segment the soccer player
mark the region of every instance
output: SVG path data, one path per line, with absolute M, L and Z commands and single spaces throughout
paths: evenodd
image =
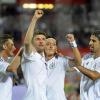
M 8 61 L 9 57 L 13 56 L 13 52 L 15 49 L 14 42 L 13 44 L 13 39 L 10 37 L 6 35 L 2 36 L 0 36 L 0 44 L 1 48 L 0 49 L 1 49 L 0 54 L 0 100 L 12 100 L 12 89 L 13 83 L 11 78 L 8 74 L 8 72 L 11 72 L 16 73 L 18 67 L 20 63 L 20 57 L 18 56 L 21 50 L 22 49 L 20 49 L 14 58 L 11 63 L 8 63 Z
M 48 37 L 46 40 L 45 53 L 46 57 L 47 71 L 47 88 L 46 86 L 47 92 L 47 100 L 66 100 L 65 94 L 64 91 L 64 84 L 65 74 L 68 69 L 69 71 L 69 68 L 72 63 L 71 64 L 72 60 L 67 58 L 63 56 L 59 56 L 57 53 L 57 43 L 56 39 L 52 37 Z
M 43 11 L 41 10 L 36 10 L 29 27 L 27 32 L 26 35 L 24 43 L 24 50 L 22 58 L 22 69 L 24 76 L 27 88 L 27 92 L 24 98 L 24 100 L 47 100 L 46 95 L 46 84 L 47 72 L 45 64 L 44 50 L 45 44 L 45 40 L 46 38 L 45 33 L 39 32 L 34 33 L 34 28 L 37 21 L 37 20 L 43 16 Z
M 100 31 L 95 31 L 97 32 L 92 33 L 90 37 L 90 41 L 89 44 L 91 53 L 88 54 L 83 57 L 81 61 L 81 59 L 80 56 L 75 55 L 78 56 L 76 57 L 80 59 L 79 62 L 80 63 L 82 63 L 81 66 L 76 66 L 76 67 L 82 74 L 80 85 L 80 99 L 83 100 L 99 100 L 100 98 Z M 69 41 L 71 40 L 71 36 L 69 34 L 69 37 L 66 37 L 70 40 Z M 74 41 L 73 45 L 74 44 L 73 48 L 76 44 Z

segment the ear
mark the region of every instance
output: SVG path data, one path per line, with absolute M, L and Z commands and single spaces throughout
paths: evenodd
M 56 47 L 56 52 L 54 53 L 58 54 L 58 49 Z
M 3 49 L 6 49 L 7 48 L 6 45 L 3 45 Z
M 58 48 L 56 46 L 56 53 L 58 53 Z

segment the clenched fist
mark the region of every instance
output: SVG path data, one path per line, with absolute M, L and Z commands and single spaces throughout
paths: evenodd
M 37 19 L 42 17 L 43 15 L 43 11 L 41 10 L 36 10 L 34 15 L 35 19 L 36 17 Z
M 74 41 L 75 41 L 74 35 L 72 34 L 67 34 L 66 37 L 67 41 L 70 43 Z

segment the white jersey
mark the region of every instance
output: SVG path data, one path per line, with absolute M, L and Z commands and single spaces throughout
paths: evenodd
M 32 52 L 30 55 L 24 53 L 22 59 L 22 69 L 26 83 L 27 87 L 27 92 L 25 96 L 24 100 L 47 100 L 46 97 L 46 84 L 47 72 L 45 62 L 45 58 L 40 55 L 40 54 L 36 52 Z
M 12 78 L 11 80 L 10 76 L 7 75 L 6 70 L 9 64 L 10 63 L 8 63 L 5 61 L 4 60 L 1 56 L 0 61 L 0 100 L 12 100 L 12 88 L 13 84 L 12 83 Z
M 100 79 L 99 79 L 95 81 L 92 80 L 86 76 L 82 74 L 80 86 L 80 99 L 83 100 L 100 100 Z M 93 55 L 89 54 L 85 56 L 82 61 L 82 65 L 88 69 L 99 72 L 100 74 L 100 57 L 99 57 L 95 59 L 94 60 Z
M 58 55 L 57 59 L 56 57 L 53 57 L 51 60 L 47 61 L 47 68 L 48 72 L 47 76 L 48 74 L 47 87 L 47 99 L 50 100 L 66 100 L 65 94 L 64 91 L 64 81 L 65 77 L 66 69 L 69 65 L 68 64 L 68 59 L 64 58 L 65 57 L 60 57 Z

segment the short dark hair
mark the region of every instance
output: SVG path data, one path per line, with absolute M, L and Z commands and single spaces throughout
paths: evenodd
M 33 38 L 37 35 L 44 35 L 47 39 L 48 35 L 47 33 L 38 31 L 39 32 L 34 32 L 33 37 Z
M 91 35 L 95 35 L 99 40 L 100 42 L 100 30 L 96 30 L 96 31 L 91 34 Z
M 0 50 L 4 49 L 3 48 L 3 44 L 6 44 L 4 43 L 8 41 L 8 39 L 14 40 L 13 39 L 13 37 L 11 35 L 7 34 L 1 34 L 0 37 Z

